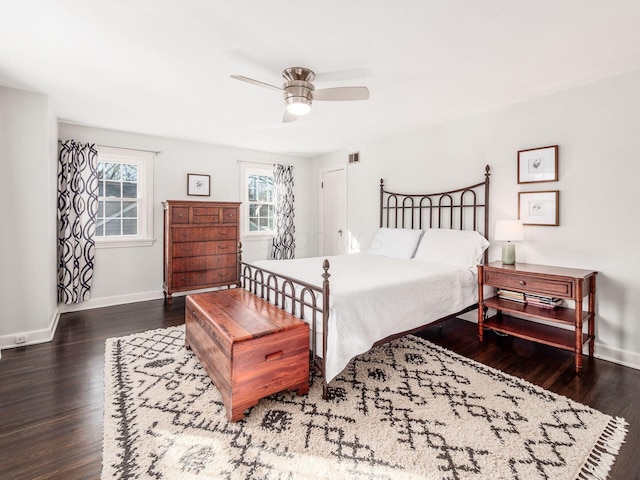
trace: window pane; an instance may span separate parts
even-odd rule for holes
[[[105,222],[105,235],[108,236],[115,236],[113,235],[120,236],[121,234],[121,219],[110,219]]]
[[[123,219],[123,235],[137,235],[137,220],[135,219]]]
[[[257,199],[256,189],[257,177],[256,175],[249,175],[248,180],[248,200],[251,201],[256,201]]]
[[[119,182],[108,181],[106,182],[105,183],[105,195],[103,196],[110,197],[120,197],[121,195],[121,183]]]
[[[147,198],[147,188],[152,187],[152,179],[148,168],[152,169],[153,155],[144,155],[134,152],[127,154],[125,150],[119,150],[117,153],[99,149],[97,165],[98,171],[98,197],[99,204],[95,235],[104,241],[106,236],[112,242],[122,236],[124,241],[129,241],[131,236],[142,236],[146,241],[146,236],[150,233],[146,228],[146,222],[153,213],[153,209],[142,208],[142,201],[147,205],[154,199]]]
[[[104,167],[104,178],[107,180],[121,180],[120,170],[121,164],[117,163],[103,163]]]
[[[122,210],[120,201],[105,201],[105,217],[109,218],[118,217],[122,216],[121,210]]]
[[[137,202],[131,202],[123,201],[123,209],[122,211],[123,217],[137,217]]]
[[[123,183],[122,186],[122,197],[125,198],[137,198],[137,184],[135,183]]]
[[[247,174],[246,211],[248,218],[248,232],[256,232],[273,230],[274,218],[273,220],[274,210],[273,203],[274,193],[273,176],[267,173],[263,174],[254,173],[252,174]]]
[[[136,182],[138,181],[137,168],[138,167],[134,165],[124,164],[121,167],[122,181]]]

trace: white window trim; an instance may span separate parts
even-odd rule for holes
[[[259,164],[239,161],[241,166],[240,171],[241,178],[240,178],[242,202],[241,215],[241,220],[242,230],[241,237],[248,240],[271,239],[275,234],[275,230],[269,231],[262,230],[260,231],[249,231],[249,211],[248,190],[247,179],[250,174],[268,175],[273,176],[273,167],[265,163],[263,167]]]
[[[95,236],[95,242],[96,248],[114,248],[151,246],[155,243],[153,228],[153,175],[154,153],[138,150],[132,150],[121,148],[98,146],[98,161],[105,162],[131,163],[138,165],[138,197],[140,201],[138,207],[139,228],[138,235],[112,238]]]

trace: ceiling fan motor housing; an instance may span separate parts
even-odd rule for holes
[[[312,70],[302,67],[292,67],[284,70],[282,74],[286,81],[283,85],[285,104],[287,105],[300,103],[308,105],[310,107],[313,99],[312,94],[314,87],[310,82],[316,77]]]

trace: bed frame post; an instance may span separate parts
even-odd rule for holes
[[[383,215],[384,195],[384,184],[383,179],[380,179],[380,218],[379,227],[383,227]]]
[[[484,235],[487,240],[489,239],[489,199],[490,177],[490,166],[486,164],[485,169],[485,184],[484,191],[485,195],[484,210]],[[484,253],[483,261],[484,265],[488,263],[488,249],[486,249]]]
[[[240,288],[244,288],[244,283],[243,278],[241,274],[242,272],[242,242],[239,241],[237,247],[237,286]]]
[[[323,263],[323,269],[324,271],[322,275],[323,280],[322,291],[323,300],[322,317],[323,330],[322,339],[322,361],[323,369],[322,373],[323,379],[322,378],[323,391],[322,395],[325,400],[328,398],[328,385],[326,375],[326,361],[328,322],[329,312],[329,297],[330,293],[329,280],[330,275],[328,272],[330,266],[328,259],[325,259]]]

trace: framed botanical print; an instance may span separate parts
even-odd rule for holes
[[[194,174],[188,174],[187,183],[187,194],[193,196],[210,196],[210,175]]]
[[[552,191],[518,192],[518,217],[525,225],[534,225],[559,226],[559,190]]]
[[[518,165],[517,167],[519,184],[525,183],[550,182],[558,180],[558,145],[536,148],[518,151]]]

